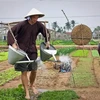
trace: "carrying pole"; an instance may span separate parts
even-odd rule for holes
[[[63,13],[68,22],[69,22],[69,19],[68,18],[63,10],[61,10]]]
[[[11,34],[14,40],[14,41],[18,47],[19,50],[19,47],[16,39],[12,31],[9,23],[8,22],[8,27]]]

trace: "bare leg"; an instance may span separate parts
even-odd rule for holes
[[[28,87],[28,82],[27,71],[23,72],[22,71],[21,77],[22,83],[26,94],[25,98],[27,99],[31,99],[30,98]]]
[[[30,86],[31,88],[35,95],[36,94],[38,93],[38,92],[34,85],[34,82],[36,77],[36,73],[37,71],[36,70],[34,71],[35,70],[31,71],[30,76]]]

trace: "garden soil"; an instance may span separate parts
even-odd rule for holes
[[[76,87],[71,87],[69,82],[70,78],[70,77],[72,74],[72,72],[63,73],[59,72],[60,71],[54,68],[55,64],[54,62],[46,61],[43,65],[43,66],[38,68],[37,73],[37,75],[35,83],[36,87],[40,90],[57,90],[72,89],[77,92],[77,93],[80,97],[80,99],[78,100],[100,100],[100,58],[96,58],[96,56],[93,61],[93,66],[92,66],[96,80],[96,81],[98,85],[95,87],[80,88]],[[0,85],[0,89],[3,88],[14,88],[18,86],[20,84],[21,84],[20,76],[12,80],[1,86]],[[0,72],[1,72],[9,68],[13,67],[12,65],[8,64],[8,62],[6,61],[0,63]],[[72,68],[75,68],[78,62],[79,62],[78,57],[72,57]],[[90,52],[89,57],[92,57]],[[29,72],[28,75],[30,74]],[[84,63],[85,65],[85,62]]]

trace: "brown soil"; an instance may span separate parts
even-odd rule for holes
[[[100,100],[100,58],[94,58],[93,62],[93,66],[92,67],[95,74],[93,75],[95,75],[98,86],[96,87],[80,88],[70,87],[69,81],[71,74],[71,72],[63,73],[59,72],[59,70],[54,69],[54,64],[56,63],[48,61],[44,63],[44,66],[43,66],[37,70],[37,75],[36,79],[35,84],[36,85],[38,89],[54,90],[72,89],[75,90],[80,97],[81,97],[80,100]],[[18,77],[1,86],[0,87],[1,88],[10,88],[17,87],[20,83],[21,85],[21,82],[20,77]],[[9,62],[5,61],[3,62],[1,62],[0,65],[0,72],[5,70],[11,67],[14,67],[11,65],[7,63]],[[72,58],[72,66],[73,68],[76,67],[78,60],[78,58]],[[93,57],[90,55],[89,53],[89,57]]]

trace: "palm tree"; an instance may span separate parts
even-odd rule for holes
[[[76,27],[75,26],[75,21],[73,20],[71,20],[72,28]]]
[[[57,23],[58,22],[53,22],[52,25],[52,27],[54,30],[55,31],[54,34],[52,41],[52,43],[53,45],[53,41],[57,40],[56,39],[56,32],[58,27],[59,27]]]
[[[58,27],[58,26],[57,22],[53,22],[52,24],[52,28],[56,31]]]
[[[71,29],[71,25],[70,22],[68,22],[64,24],[66,25],[65,26],[68,31]]]
[[[67,32],[66,31],[66,27],[64,25],[63,29],[63,33]]]
[[[63,33],[63,28],[62,27],[58,27],[58,28],[57,32],[62,33]]]

